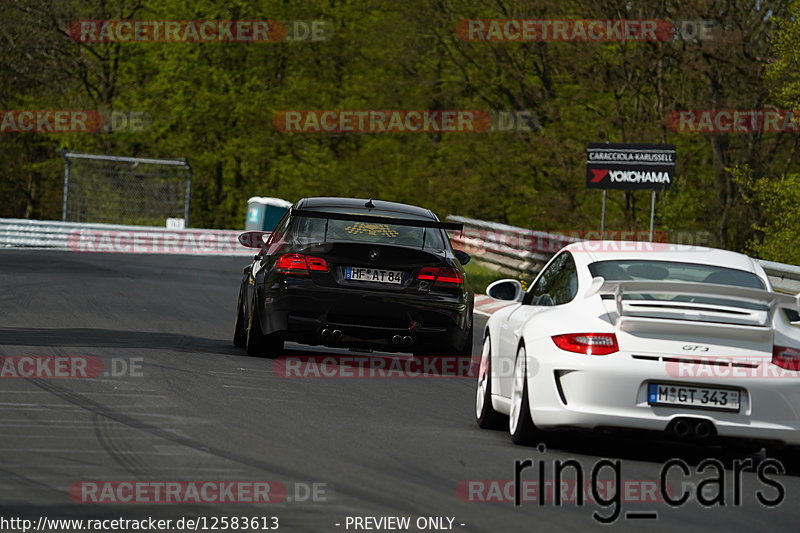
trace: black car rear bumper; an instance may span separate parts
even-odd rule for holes
[[[259,314],[264,332],[284,339],[303,343],[350,347],[365,347],[389,351],[412,351],[462,345],[471,325],[472,303],[467,292],[435,291],[418,295],[401,294],[387,291],[346,288],[320,287],[302,280],[285,279],[266,289],[259,290]]]

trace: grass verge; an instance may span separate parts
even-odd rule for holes
[[[501,279],[514,278],[514,276],[506,275],[487,266],[478,262],[473,259],[468,264],[463,266],[471,287],[476,294],[484,294],[487,286],[494,281]],[[520,279],[526,287],[530,280]]]

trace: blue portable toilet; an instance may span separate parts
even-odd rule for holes
[[[253,197],[248,200],[248,207],[245,226],[245,230],[264,231],[272,231],[280,220],[292,205],[292,203],[283,199],[268,197]]]

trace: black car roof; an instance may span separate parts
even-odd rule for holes
[[[370,209],[366,207],[366,203],[370,200],[366,199],[335,197],[313,197],[300,199],[293,207],[297,209],[302,209],[324,211],[328,208],[345,208],[366,214],[371,213]],[[373,205],[373,210],[378,210],[384,212],[389,212],[427,218],[434,220],[439,220],[431,210],[417,206],[393,202],[378,200],[371,200]]]

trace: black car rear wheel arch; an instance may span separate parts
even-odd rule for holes
[[[263,334],[259,317],[257,290],[254,289],[247,326],[246,343],[246,348],[248,355],[254,356],[271,357],[277,356],[283,347],[283,340],[277,338],[273,336]]]

